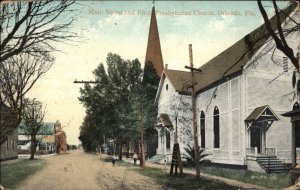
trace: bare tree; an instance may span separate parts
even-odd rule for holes
[[[42,103],[37,101],[34,100],[36,99],[30,100],[26,99],[25,101],[25,105],[22,114],[22,120],[24,121],[24,125],[21,125],[21,128],[24,130],[25,134],[30,135],[31,139],[31,152],[30,159],[34,159],[34,156],[36,152],[37,144],[37,135],[43,125],[44,119],[46,112],[46,110],[42,108]]]
[[[267,14],[264,7],[263,6],[261,0],[257,0],[258,6],[264,20],[266,28],[270,35],[274,40],[276,44],[276,47],[281,51],[290,59],[292,63],[298,71],[299,73],[299,61],[296,54],[290,46],[287,42],[286,40],[286,36],[283,27],[282,29],[280,14],[284,14],[277,5],[276,0],[272,0],[273,6],[275,11],[277,32],[277,34],[274,29],[273,29]],[[297,25],[292,29],[289,30],[299,30],[300,24],[300,23],[298,23],[290,17],[290,19]],[[289,2],[292,3],[297,3],[295,2],[297,1],[293,0]],[[298,0],[298,7],[300,1]]]
[[[76,33],[70,31],[70,27],[75,19],[63,15],[71,12],[70,6],[76,1],[72,0],[63,0],[61,1],[47,0],[45,1],[17,1],[1,2],[0,7],[1,8],[0,15],[0,30],[1,34],[0,57],[1,62],[5,61],[9,58],[23,52],[27,53],[34,56],[38,56],[56,50],[55,43],[60,42],[65,42],[77,36]]]
[[[26,94],[33,86],[39,78],[45,74],[51,67],[54,61],[54,58],[47,54],[41,57],[34,57],[27,53],[21,53],[21,54],[11,57],[5,61],[0,64],[0,103],[5,106],[10,108],[16,115],[18,122],[14,125],[10,125],[10,129],[5,129],[5,132],[2,131],[0,137],[0,143],[4,142],[6,137],[15,129],[17,128],[21,120],[21,114],[23,107],[24,102],[23,101]]]

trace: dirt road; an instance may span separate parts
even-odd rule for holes
[[[87,154],[80,150],[72,151],[68,154],[51,156],[45,158],[47,165],[41,170],[20,185],[18,189],[25,190],[41,190],[39,189],[48,190],[91,190],[95,189],[100,190],[135,189],[162,189],[164,188],[150,178],[142,175],[123,166],[112,166],[112,163],[104,161],[105,156],[91,154]]]

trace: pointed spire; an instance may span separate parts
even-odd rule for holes
[[[152,11],[150,25],[149,31],[147,48],[145,60],[145,63],[152,62],[155,69],[158,75],[161,76],[162,73],[164,68],[163,65],[163,60],[161,50],[160,42],[157,24],[156,16],[155,12],[155,8],[153,5]]]

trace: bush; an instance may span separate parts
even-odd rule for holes
[[[184,150],[185,150],[187,154],[183,154],[187,160],[187,165],[189,166],[193,166],[193,168],[196,164],[195,159],[195,151],[193,146],[192,148],[189,144],[188,147],[184,148]],[[200,164],[201,165],[205,164],[206,163],[210,161],[206,159],[204,161],[204,158],[211,154],[204,154],[205,149],[200,149],[199,147],[199,151],[198,153],[199,157],[199,161],[198,161]]]

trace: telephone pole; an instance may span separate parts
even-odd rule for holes
[[[196,100],[195,87],[197,83],[194,78],[194,71],[201,72],[201,69],[194,68],[193,65],[192,45],[193,44],[189,44],[189,50],[190,66],[185,66],[186,69],[190,69],[191,73],[191,83],[190,87],[192,90],[192,107],[193,119],[192,117],[193,123],[193,129],[194,147],[195,154],[196,172],[196,177],[199,178],[200,176],[200,157],[199,153],[198,136],[197,128],[196,113]]]

